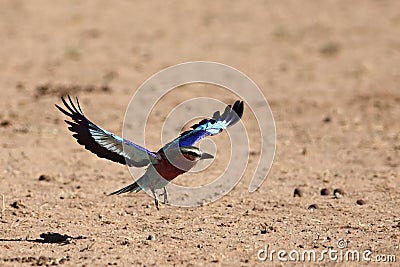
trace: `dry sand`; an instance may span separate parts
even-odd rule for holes
[[[392,0],[340,1],[209,1],[200,3],[177,1],[28,1],[2,0],[0,6],[0,114],[1,152],[0,197],[4,202],[0,215],[0,266],[39,265],[93,266],[116,265],[163,266],[170,265],[239,266],[268,265],[271,261],[260,263],[256,256],[260,249],[309,250],[337,249],[338,239],[347,240],[347,249],[363,251],[369,248],[375,255],[395,255],[400,262],[399,172],[400,156],[400,2]],[[256,151],[250,155],[249,169],[240,184],[221,200],[200,208],[180,208],[163,204],[157,212],[151,198],[144,193],[110,197],[104,195],[132,181],[126,167],[96,157],[77,144],[66,128],[63,115],[54,108],[61,95],[79,96],[87,117],[107,129],[120,135],[125,110],[135,89],[150,76],[165,67],[192,60],[209,60],[223,63],[243,71],[259,85],[269,102],[276,121],[277,147],[274,164],[267,179],[259,190],[251,194],[246,190],[258,157]],[[156,150],[164,115],[156,112],[150,125],[149,148]],[[166,112],[183,100],[196,96],[182,89],[162,100]],[[196,94],[208,94],[230,103],[235,97],[201,85]],[[214,173],[206,172],[181,176],[177,182],[196,184]],[[256,128],[253,117],[247,112],[242,120],[251,130]],[[333,266],[338,262],[325,260],[322,265]],[[341,189],[345,192],[334,197],[333,189]],[[251,141],[256,144],[257,135],[250,135]],[[224,167],[216,161],[215,170]],[[280,265],[276,257],[271,264]],[[222,135],[215,140],[224,141]]]

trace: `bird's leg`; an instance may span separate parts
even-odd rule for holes
[[[159,209],[159,203],[154,189],[151,189],[151,191],[153,195],[155,201],[155,205],[158,211]]]
[[[165,205],[168,201],[167,197],[168,197],[167,191],[165,186],[163,189],[164,189],[163,198],[164,196],[164,203]]]
[[[164,188],[163,186],[163,193],[159,194],[159,196],[163,196],[163,204],[166,204],[168,201],[167,197],[168,197],[167,191],[165,186]]]

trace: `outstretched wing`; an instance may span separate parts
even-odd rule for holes
[[[174,146],[184,147],[185,146],[192,146],[203,138],[207,136],[212,136],[217,134],[221,132],[225,129],[237,123],[241,118],[243,113],[244,107],[243,101],[238,100],[234,103],[233,107],[230,105],[227,106],[222,114],[218,111],[214,113],[211,119],[205,119],[196,124],[191,127],[193,129],[184,132],[177,138],[163,147],[164,150],[170,148]]]
[[[65,121],[69,126],[69,130],[74,133],[73,136],[79,144],[83,145],[88,150],[100,157],[108,159],[129,166],[142,167],[148,165],[152,161],[160,158],[155,153],[151,152],[144,148],[105,130],[90,121],[84,116],[79,104],[78,98],[76,98],[78,110],[68,95],[69,105],[64,98],[61,98],[67,110],[64,109],[57,105],[55,105],[60,111],[71,118],[73,122],[65,120]]]

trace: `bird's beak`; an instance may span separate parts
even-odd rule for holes
[[[200,159],[210,159],[214,158],[214,156],[210,154],[203,152]]]

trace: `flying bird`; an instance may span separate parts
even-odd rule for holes
[[[61,98],[65,108],[55,105],[58,109],[73,121],[64,120],[69,125],[68,129],[72,132],[75,139],[88,150],[100,157],[131,167],[147,167],[146,172],[137,180],[133,183],[108,195],[114,195],[131,192],[138,192],[142,190],[150,190],[154,198],[156,208],[159,209],[159,202],[154,190],[163,189],[163,202],[167,204],[167,196],[166,185],[178,176],[187,172],[196,165],[197,161],[213,158],[213,155],[203,152],[194,145],[205,137],[215,135],[221,132],[225,129],[235,124],[241,119],[244,108],[243,101],[238,100],[233,105],[228,105],[222,114],[218,111],[213,114],[212,118],[202,120],[190,127],[191,129],[182,133],[175,139],[168,143],[157,152],[152,152],[130,141],[120,137],[98,126],[85,117],[80,105],[77,97],[76,106],[69,95],[68,102],[62,97]]]

